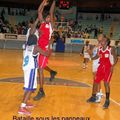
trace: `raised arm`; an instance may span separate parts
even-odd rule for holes
[[[55,0],[53,0],[53,2],[50,9],[50,14],[52,26],[54,25],[54,11],[56,3]]]
[[[32,26],[30,32],[30,34],[34,34],[36,29],[36,27],[38,23],[38,22],[43,20],[42,11],[43,13],[44,8],[47,4],[47,0],[43,0],[43,1],[40,5],[38,9],[38,16],[36,20]]]
[[[47,1],[48,0],[43,0],[41,4],[39,5],[38,9],[38,13],[42,11],[44,6]]]
[[[40,5],[38,9],[38,19],[41,21],[43,21],[43,14],[42,16],[44,8],[48,3],[48,1],[47,0],[43,0],[43,1]]]
[[[34,34],[36,30],[37,25],[39,21],[39,19],[37,18],[33,25],[32,25],[30,30],[30,34]]]

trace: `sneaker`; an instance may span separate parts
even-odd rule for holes
[[[55,71],[51,71],[50,74],[50,79],[48,80],[52,81],[55,77],[57,74],[57,72]]]
[[[101,97],[103,97],[103,93],[101,91],[100,93]]]
[[[36,106],[30,103],[27,103],[26,106],[26,108],[32,108]]]
[[[106,100],[103,106],[103,109],[107,109],[109,107],[110,101],[111,100]]]
[[[91,96],[87,101],[88,102],[96,102],[96,97]]]
[[[101,102],[101,97],[100,96],[96,96],[96,101],[94,102],[99,103]]]
[[[45,96],[44,90],[43,92],[39,91],[35,97],[32,99],[36,101],[41,99],[41,98]]]
[[[25,115],[31,115],[31,111],[30,113],[25,107],[20,107],[19,111],[18,109],[18,114]]]
[[[83,65],[83,69],[86,69],[85,65],[84,67]]]
[[[83,64],[83,67],[81,68],[86,69],[86,64]]]
[[[103,98],[103,93],[101,88],[99,93]]]
[[[96,101],[94,102],[99,103],[101,102],[102,95],[101,94],[101,93],[97,93],[96,96]]]

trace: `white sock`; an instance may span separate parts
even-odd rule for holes
[[[102,93],[102,89],[100,89],[100,93]]]
[[[26,105],[25,103],[21,103],[21,106],[22,108],[27,106]]]
[[[87,67],[86,66],[85,62],[84,64],[83,62],[83,68]]]

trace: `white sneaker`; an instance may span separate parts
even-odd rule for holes
[[[84,65],[83,63],[83,69],[87,68],[86,67],[85,63]]]
[[[102,98],[103,97],[103,93],[101,92],[99,92],[99,94]]]
[[[102,94],[100,92],[96,94],[96,101],[94,102],[99,103],[101,102]]]
[[[101,102],[101,98],[96,98],[96,101],[94,102],[99,103]]]

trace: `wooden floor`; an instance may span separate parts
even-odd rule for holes
[[[87,87],[77,86],[79,87],[71,86],[66,86],[65,84],[61,85],[45,85],[45,87],[46,97],[36,102],[32,102],[37,106],[33,109],[31,109],[32,113],[31,117],[28,118],[24,116],[22,118],[21,116],[17,114],[17,112],[23,96],[23,83],[9,82],[4,82],[3,79],[8,78],[15,78],[22,77],[23,75],[21,64],[22,64],[22,51],[20,50],[0,50],[0,105],[0,120],[115,120],[120,120],[120,62],[119,60],[114,70],[114,72],[111,83],[111,103],[109,109],[105,110],[101,109],[105,99],[103,96],[102,102],[98,104],[92,104],[86,103],[87,98],[90,97],[91,93],[91,87]],[[53,54],[49,62],[49,66],[54,69],[58,72],[57,78],[83,83],[87,85],[87,86],[91,86],[92,84],[92,78],[91,61],[89,64],[87,69],[86,70],[82,69],[82,64],[83,58],[79,56],[79,54],[68,53],[62,54],[64,53],[56,53],[58,54]],[[45,77],[49,77],[49,73],[45,72]],[[80,119],[80,117],[86,117],[86,118],[86,119]],[[104,88],[102,85],[103,91],[104,93]],[[36,95],[34,94],[33,93],[32,97]]]

